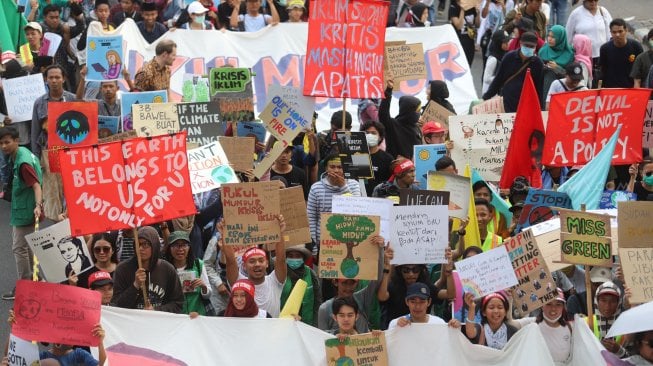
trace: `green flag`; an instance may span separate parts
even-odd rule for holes
[[[2,6],[0,6],[0,47],[2,51],[2,61],[16,57],[18,49],[20,46],[26,43],[26,38],[24,32],[24,28],[27,22],[23,14],[18,12],[18,8],[14,0],[0,0],[2,2]]]

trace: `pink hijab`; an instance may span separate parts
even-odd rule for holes
[[[590,79],[592,76],[592,49],[591,40],[586,36],[581,34],[577,34],[573,36],[572,44],[575,51],[575,61],[585,64],[588,70]]]

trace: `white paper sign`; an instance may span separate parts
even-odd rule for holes
[[[230,166],[225,153],[218,141],[213,143],[189,150],[187,152],[191,186],[193,194],[205,192],[219,187],[225,183],[240,183],[234,171]]]
[[[441,263],[446,263],[445,252],[448,245],[448,206],[442,205],[421,205],[417,206],[398,206],[392,207],[392,227],[390,241],[394,250],[394,257],[391,263],[395,265],[408,264]]]
[[[488,294],[502,290],[519,284],[505,246],[500,246],[491,250],[468,258],[458,262],[455,265],[462,283],[464,291],[473,293],[475,298],[479,298]]]
[[[74,271],[77,275],[92,268],[93,264],[85,241],[83,237],[71,237],[70,224],[68,219],[53,225],[25,236],[25,237],[32,250],[38,259],[43,275],[48,282],[52,282],[59,283],[67,280],[70,273]]]
[[[393,203],[391,200],[383,198],[357,197],[350,196],[334,195],[332,203],[332,213],[337,214],[350,214],[370,216],[380,216],[380,234],[387,242],[390,238],[391,232],[391,224],[390,220]]]
[[[46,93],[45,86],[41,73],[32,75],[10,79],[3,79],[4,95],[7,107],[8,115],[12,120],[12,122],[16,122],[31,121],[33,108],[35,100]]]
[[[38,345],[29,341],[24,340],[11,334],[10,335],[7,356],[10,366],[26,366],[39,365],[39,352]]]

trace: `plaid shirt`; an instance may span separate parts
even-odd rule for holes
[[[146,63],[140,71],[135,75],[135,88],[141,91],[147,91],[166,90],[169,88],[171,72],[169,66],[159,66],[154,57],[150,62]]]

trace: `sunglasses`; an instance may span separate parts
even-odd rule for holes
[[[653,175],[653,171],[649,171],[644,173],[643,174],[648,177],[652,175]]]
[[[94,247],[93,249],[95,253],[104,253],[104,252],[108,253],[110,252],[112,248],[110,247],[105,247],[97,246],[99,247]]]
[[[411,273],[411,272],[416,274],[421,272],[421,268],[417,267],[403,267],[402,269],[402,273],[406,274]]]

